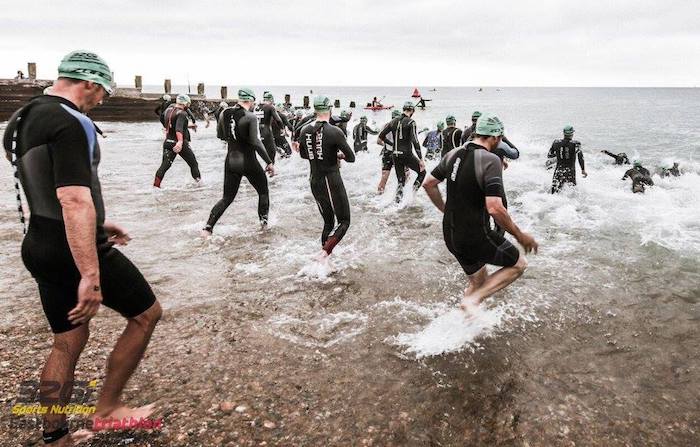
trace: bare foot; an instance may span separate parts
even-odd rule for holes
[[[202,231],[201,229],[200,235],[202,238],[207,239],[212,236],[212,232],[208,230],[204,229]]]
[[[481,309],[480,305],[480,301],[475,297],[469,296],[471,295],[466,295],[463,299],[460,304],[460,308],[465,312],[467,319],[475,318]]]
[[[325,263],[329,255],[328,254],[325,250],[321,250],[316,256],[316,260],[321,263]]]
[[[129,421],[133,418],[135,420],[147,419],[155,410],[155,404],[149,404],[141,407],[132,408],[122,405],[114,408],[106,413],[104,412],[96,413],[93,417],[93,431],[105,430],[109,430],[109,421]]]
[[[80,444],[88,441],[95,436],[92,431],[85,429],[80,429],[70,435],[68,438],[69,439],[67,444],[64,445],[68,446],[72,446]],[[56,444],[60,446],[63,444]]]

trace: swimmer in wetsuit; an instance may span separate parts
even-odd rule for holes
[[[477,120],[481,116],[481,112],[477,111],[474,111],[471,118],[471,125],[463,130],[460,141],[460,145],[462,145],[469,141],[473,138]]]
[[[367,124],[368,120],[366,116],[362,116],[360,119],[360,123],[355,126],[353,130],[354,151],[357,153],[363,151],[368,151],[367,141],[368,139],[368,134],[376,135],[380,132],[371,128]]]
[[[669,177],[671,176],[678,177],[682,174],[681,173],[679,169],[679,164],[678,162],[674,162],[672,166],[673,167],[667,168],[665,167],[661,167],[659,173],[660,177],[664,178],[665,177]]]
[[[346,137],[348,136],[347,124],[350,120],[352,116],[352,113],[346,110],[342,110],[339,116],[333,116],[332,114],[328,122],[332,125],[336,126],[341,129]]]
[[[616,165],[630,164],[630,162],[626,153],[621,153],[615,154],[606,150],[601,151],[601,153],[603,153],[613,158],[614,158],[615,164]]]
[[[383,139],[381,154],[382,172],[380,182],[378,186],[378,193],[381,194],[384,192],[391,170],[394,165],[393,157],[394,143],[393,133],[389,130]],[[391,119],[393,120],[401,116],[401,112],[398,110],[392,110]],[[391,121],[384,126],[384,128],[388,127]]]
[[[583,154],[581,150],[581,144],[578,140],[573,140],[574,130],[572,126],[568,125],[563,128],[564,138],[553,142],[548,154],[548,158],[556,158],[556,164],[553,177],[551,192],[553,194],[559,192],[564,185],[576,185],[576,161],[577,157],[581,168],[583,178],[588,177],[585,168]]]
[[[426,150],[426,159],[431,160],[439,156],[442,152],[443,142],[442,137],[442,133],[444,129],[444,122],[437,122],[437,129],[427,133],[422,145]]]
[[[74,51],[65,56],[58,68],[58,79],[53,83],[51,95],[35,97],[14,114],[8,123],[4,140],[5,148],[14,160],[30,211],[29,227],[21,246],[22,261],[36,282],[44,314],[53,335],[50,351],[41,372],[39,402],[42,407],[70,408],[76,366],[90,336],[90,324],[100,326],[116,316],[104,314],[98,321],[91,321],[103,305],[115,310],[125,319],[125,328],[116,341],[107,361],[106,374],[90,416],[94,418],[124,420],[147,418],[153,411],[153,405],[136,408],[125,407],[122,391],[140,362],[162,313],[161,307],[148,283],[138,269],[115,245],[128,245],[130,238],[126,229],[107,220],[98,170],[101,159],[101,151],[93,122],[85,114],[100,104],[113,90],[111,70],[103,59],[90,51]],[[45,445],[60,446],[74,445],[89,438],[91,433],[84,431],[71,433],[66,418],[68,411],[43,412],[43,440]],[[32,350],[15,354],[33,356],[30,362],[34,368],[41,353]],[[31,323],[38,331],[42,325],[37,322]],[[112,182],[119,182],[119,175]]]
[[[394,145],[393,158],[395,170],[399,186],[398,187],[395,199],[396,203],[399,203],[403,197],[403,190],[406,180],[406,172],[404,168],[406,166],[418,174],[413,186],[414,191],[420,187],[426,174],[424,161],[423,161],[419,142],[418,141],[415,121],[411,118],[415,110],[414,106],[412,102],[405,102],[403,108],[403,114],[399,117],[392,120],[380,133],[378,137],[378,143],[383,145],[385,136],[390,132],[394,135]],[[413,155],[413,150],[415,150],[417,157]]]
[[[163,146],[163,151],[162,162],[155,175],[154,183],[154,187],[160,188],[162,180],[165,174],[170,168],[175,158],[179,155],[184,159],[190,168],[192,178],[199,183],[201,178],[197,160],[190,146],[190,138],[188,120],[187,109],[191,103],[189,96],[182,94],[177,96],[176,103],[167,108],[163,113],[163,123],[166,129],[166,136]]]
[[[283,122],[276,109],[274,103],[274,96],[269,92],[264,92],[263,103],[258,106],[254,112],[259,121],[260,136],[271,160],[274,163],[277,150],[275,145],[274,132],[272,126],[273,119],[281,128],[283,126]]]
[[[246,177],[258,194],[258,216],[263,229],[267,227],[269,208],[269,194],[267,178],[256,158],[256,153],[262,158],[266,165],[265,169],[271,177],[274,176],[274,165],[259,137],[257,118],[250,110],[254,107],[255,95],[250,88],[241,88],[238,92],[238,103],[233,107],[225,109],[221,114],[218,125],[222,139],[228,143],[228,151],[225,163],[223,197],[213,207],[206,225],[203,230],[203,236],[212,235],[213,228],[219,219],[236,197],[242,178]]]
[[[292,132],[293,128],[282,104],[277,104],[277,110],[282,122],[281,126],[277,121],[273,120],[272,123],[272,128],[274,137],[275,145],[281,157],[286,158],[290,156],[292,151],[290,144],[286,138],[287,130]]]
[[[456,127],[456,118],[452,115],[448,115],[445,120],[447,127],[443,130],[442,134],[443,144],[441,152],[441,157],[444,157],[444,155],[453,149],[460,146],[462,131]]]
[[[632,181],[632,193],[645,193],[645,185],[651,186],[655,185],[651,177],[649,170],[643,167],[640,161],[634,161],[633,167],[625,172],[622,180],[625,180],[629,177]]]
[[[538,250],[538,245],[532,236],[521,231],[513,221],[502,203],[503,189],[501,160],[492,152],[500,142],[503,134],[503,123],[493,115],[483,114],[477,122],[474,140],[448,153],[428,177],[423,186],[435,206],[444,213],[443,222],[443,235],[447,248],[456,258],[469,278],[469,286],[465,291],[461,306],[469,314],[473,314],[483,300],[509,285],[522,275],[528,265],[525,258],[521,256],[517,248],[501,235],[489,227],[489,217],[494,218],[498,225],[514,236],[527,252]],[[447,180],[447,199],[444,203],[438,184]],[[501,266],[499,270],[489,275],[486,269],[485,264]]]
[[[355,162],[355,154],[349,146],[341,130],[329,123],[331,106],[330,98],[324,96],[316,96],[313,103],[316,119],[305,125],[300,135],[299,144],[299,151],[302,158],[309,160],[311,172],[310,177],[311,190],[324,221],[324,225],[321,238],[322,250],[319,257],[324,258],[330,255],[335,247],[342,239],[348,230],[350,223],[350,207],[346,191],[339,171],[339,160],[344,160],[350,163]]]

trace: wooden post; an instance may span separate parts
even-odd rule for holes
[[[355,107],[356,109],[356,105],[355,101],[351,101],[350,104],[350,106],[349,107],[354,109]]]
[[[203,96],[205,91],[205,87],[204,83],[198,83],[197,88],[197,94],[201,96],[202,94]]]
[[[285,104],[291,105],[291,101],[290,103],[291,98],[290,94],[285,94],[284,96]]]
[[[304,109],[309,109],[309,96],[304,96],[303,99],[303,105]]]
[[[140,89],[142,89],[142,76],[138,75],[136,75],[135,78],[135,88]]]
[[[165,79],[164,84],[164,90],[166,94],[170,94],[171,92],[171,80],[169,79]]]
[[[227,86],[221,86],[221,90],[220,88],[221,94],[221,99],[227,99],[228,96],[227,91]]]
[[[28,76],[31,81],[36,80],[36,63],[35,63],[32,62],[28,63]]]

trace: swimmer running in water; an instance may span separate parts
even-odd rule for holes
[[[380,132],[371,128],[367,125],[368,119],[365,115],[360,118],[360,123],[355,126],[353,130],[354,151],[357,153],[363,151],[368,151],[367,140],[368,142],[368,134],[376,135]]]
[[[381,194],[384,192],[391,170],[394,165],[393,157],[394,143],[393,132],[389,129],[383,140],[381,155],[382,159],[382,170],[380,182],[378,186],[378,193]],[[401,116],[401,112],[398,110],[393,110],[390,118],[393,120]],[[388,122],[384,127],[385,128],[389,126],[392,122]]]
[[[301,132],[299,142],[299,151],[302,158],[309,160],[311,172],[310,177],[311,190],[324,221],[324,225],[321,238],[322,249],[319,255],[319,261],[327,258],[345,235],[350,225],[350,206],[345,188],[340,174],[339,160],[344,160],[350,163],[355,162],[355,154],[349,146],[341,130],[329,123],[331,106],[330,99],[326,96],[316,96],[313,103],[316,119],[305,126]]]
[[[452,115],[448,115],[445,120],[447,127],[443,130],[442,134],[443,144],[441,152],[441,157],[444,157],[444,155],[453,149],[460,146],[462,131],[456,127],[456,118]]]
[[[273,163],[259,137],[257,118],[250,110],[254,107],[255,95],[250,88],[241,88],[238,92],[238,103],[233,107],[225,109],[219,119],[220,132],[223,138],[228,144],[228,151],[225,162],[223,196],[213,207],[206,225],[202,231],[202,235],[206,237],[212,234],[213,228],[219,219],[236,197],[242,178],[246,177],[258,194],[258,216],[263,229],[267,227],[269,208],[269,194],[267,178],[256,158],[256,152],[266,164],[265,171],[272,177],[275,173]]]
[[[403,108],[403,114],[397,118],[393,119],[380,133],[378,137],[378,144],[383,144],[385,136],[390,132],[394,135],[394,145],[393,158],[395,170],[398,182],[398,188],[396,193],[395,202],[399,203],[403,197],[403,190],[406,180],[406,172],[404,167],[407,167],[418,174],[413,186],[414,191],[420,187],[426,174],[424,160],[423,162],[420,146],[417,135],[416,124],[412,117],[415,110],[414,106],[412,102],[405,102]],[[417,157],[413,155],[413,150],[415,150]]]
[[[583,153],[581,150],[581,144],[578,140],[573,140],[574,130],[572,126],[568,125],[563,128],[564,138],[553,142],[548,154],[548,158],[556,158],[556,166],[554,171],[551,192],[553,194],[558,192],[562,189],[564,185],[576,186],[576,161],[577,157],[581,168],[583,178],[588,177],[585,169]]]
[[[271,160],[274,164],[275,159],[275,155],[277,151],[275,143],[274,134],[272,127],[272,123],[273,119],[281,128],[283,126],[283,122],[276,109],[274,103],[274,96],[269,92],[265,92],[263,98],[264,102],[255,109],[255,114],[259,120],[260,136]]]
[[[154,183],[154,187],[160,188],[162,180],[165,174],[170,168],[174,160],[178,155],[184,159],[190,168],[192,178],[199,184],[201,176],[195,155],[190,146],[190,138],[187,110],[191,104],[191,100],[188,95],[181,94],[177,96],[176,104],[169,106],[163,113],[163,121],[166,131],[166,136],[163,145],[163,151],[162,162],[155,175]]]
[[[484,114],[477,121],[474,140],[449,152],[427,178],[423,186],[434,205],[443,213],[443,236],[448,249],[456,258],[469,278],[469,286],[465,291],[461,306],[468,314],[473,314],[483,300],[509,285],[522,275],[527,266],[526,260],[512,244],[500,234],[489,227],[489,216],[493,218],[499,226],[515,237],[527,253],[538,250],[538,244],[532,236],[521,231],[511,218],[502,201],[503,191],[501,160],[492,152],[500,143],[503,133],[503,124],[496,116]],[[447,199],[444,203],[438,184],[447,180]],[[486,263],[503,267],[489,275],[486,269]]]
[[[481,111],[474,111],[471,118],[471,122],[472,124],[464,129],[461,136],[460,145],[462,145],[471,140],[474,134],[475,129],[477,120],[481,115]]]

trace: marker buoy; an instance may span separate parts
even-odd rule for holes
[[[421,96],[418,89],[416,88],[415,88],[412,95],[413,98],[420,98]]]

